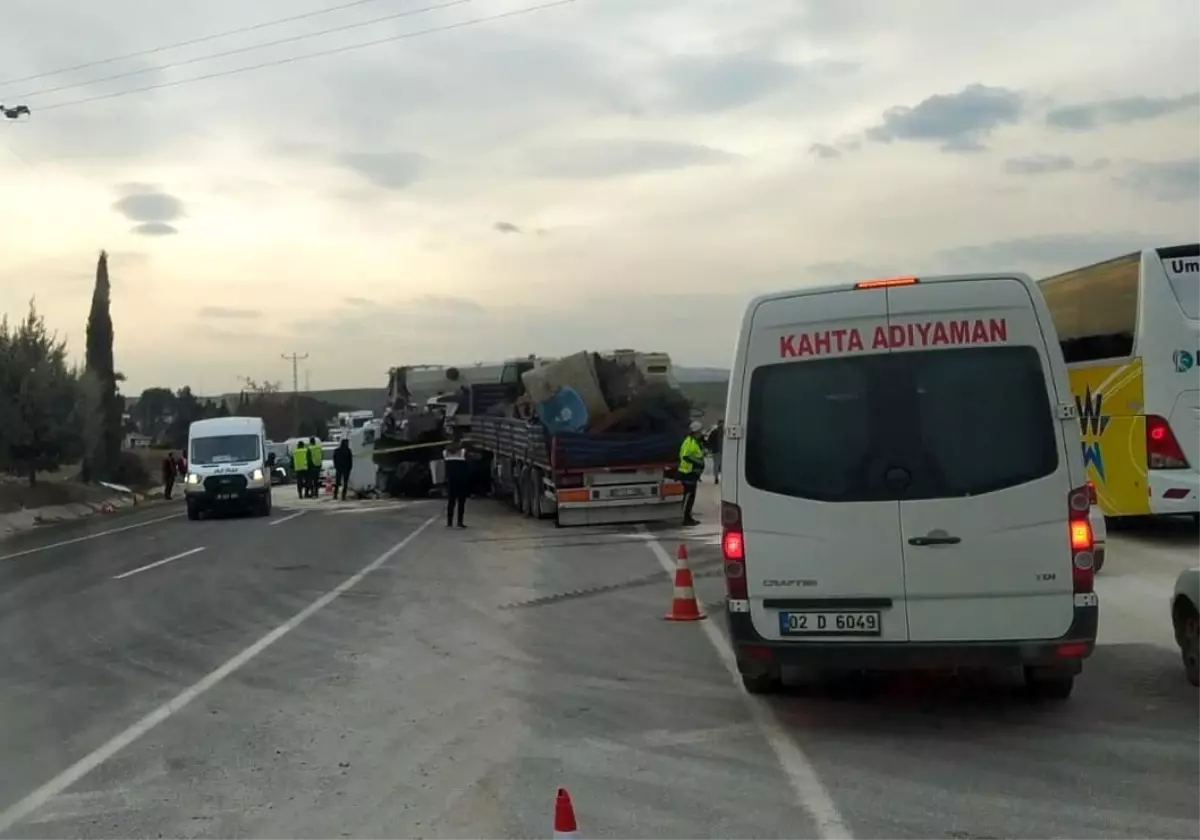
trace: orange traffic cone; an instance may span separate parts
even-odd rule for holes
[[[334,490],[334,478],[326,473],[324,485],[324,494],[328,496],[333,494]]]
[[[569,794],[565,788],[559,788],[556,797],[554,812],[553,838],[567,840],[578,840],[579,836],[574,809]]]
[[[676,621],[693,621],[707,618],[706,614],[701,610],[695,594],[692,574],[688,564],[688,552],[685,544],[680,543],[677,552],[677,563],[674,582],[674,594],[670,611],[663,617],[667,620]]]

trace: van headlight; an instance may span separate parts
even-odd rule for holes
[[[264,471],[260,468],[255,468],[251,475],[252,480],[257,481],[264,481]]]
[[[186,478],[186,483],[190,485],[196,485],[200,484],[200,475],[193,473],[189,473]]]

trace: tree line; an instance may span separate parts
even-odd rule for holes
[[[65,341],[47,327],[33,300],[20,323],[11,324],[6,316],[0,318],[0,470],[24,476],[33,486],[39,471],[57,471],[63,464],[80,463],[83,481],[105,480],[119,482],[127,479],[129,467],[122,458],[123,401],[118,388],[125,377],[115,369],[107,255],[102,251],[98,260],[90,312],[87,319],[85,360],[82,366],[70,362]]]
[[[246,378],[245,386],[232,402],[224,398],[209,400],[196,397],[188,386],[173,390],[160,386],[145,389],[137,399],[130,412],[132,423],[138,432],[147,436],[154,445],[180,450],[186,445],[188,429],[191,423],[197,420],[235,415],[262,417],[269,439],[283,440],[298,434],[306,437],[313,436],[323,439],[327,438],[329,422],[341,407],[303,395],[284,394],[277,382],[258,382]]]
[[[120,385],[126,379],[115,367],[108,255],[102,251],[98,258],[91,305],[87,320],[84,364],[72,363],[65,340],[49,329],[32,299],[25,317],[15,324],[0,316],[0,471],[24,477],[34,486],[39,472],[54,472],[66,465],[78,464],[83,482],[105,481],[135,485],[146,478],[142,461],[122,447],[127,433],[139,430],[157,444],[183,450],[190,424],[196,420],[236,414],[263,417],[269,436],[277,441],[298,434],[326,439],[329,422],[340,407],[307,396],[282,394],[277,383],[258,383],[248,380],[232,411],[226,400],[208,400],[197,397],[190,388],[150,387],[141,393],[127,419]]]

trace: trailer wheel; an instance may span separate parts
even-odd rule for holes
[[[525,507],[524,512],[527,517],[532,518],[538,518],[540,513],[540,500],[538,489],[540,485],[536,482],[537,476],[535,471],[531,470],[526,473],[525,492]]]
[[[536,468],[532,471],[531,480],[531,484],[533,491],[533,516],[539,520],[546,518],[546,505],[544,495],[544,475],[541,470]]]
[[[522,510],[522,485],[521,481],[522,471],[519,466],[514,465],[512,469],[512,484],[511,497],[512,505],[518,510]]]

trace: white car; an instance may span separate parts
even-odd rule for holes
[[[940,667],[1022,667],[1029,690],[1038,697],[1065,699],[1095,644],[1099,609],[1094,587],[1094,530],[1077,415],[1059,342],[1041,294],[1031,279],[1019,273],[890,279],[770,294],[751,301],[743,319],[730,378],[721,498],[728,622],[746,690],[766,693],[780,685],[784,666],[853,670]]]

